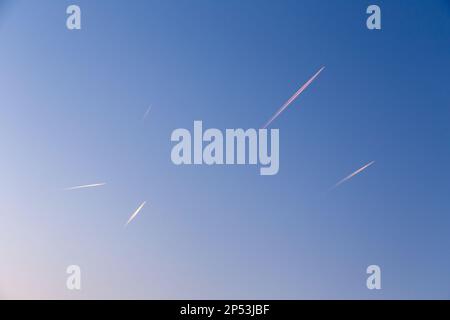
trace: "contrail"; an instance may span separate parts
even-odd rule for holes
[[[326,67],[322,67],[319,71],[302,86],[285,104],[280,108],[264,126],[263,129],[266,129],[283,111],[293,102],[294,102],[301,93],[308,88],[308,87],[318,76],[324,69]]]
[[[96,183],[98,184],[94,184],[78,186],[67,188],[65,189],[66,191],[73,190],[88,188],[97,187],[106,185],[106,183]]]
[[[150,106],[145,113],[142,120],[144,121],[146,119],[150,112],[152,108],[152,106]]]
[[[360,173],[375,163],[375,161],[372,161],[361,168],[357,170],[345,178],[340,181],[331,188],[331,190],[337,187],[343,183],[347,181]]]
[[[131,216],[125,225],[125,227],[136,217],[138,213],[142,210],[146,203],[146,201],[144,201],[141,205]]]

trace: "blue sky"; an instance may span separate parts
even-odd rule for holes
[[[450,154],[449,143],[450,5],[448,1],[245,1],[78,1],[10,1],[0,7],[0,88],[0,177],[0,298],[275,298],[348,298],[450,298],[449,225]],[[280,173],[264,178],[255,166],[174,166],[170,159],[172,130],[192,127],[194,120],[202,120],[206,128],[259,128],[304,83],[323,65],[327,69],[271,126],[280,130]],[[84,289],[74,293],[65,288],[67,265],[81,265]],[[365,285],[367,266],[373,263],[382,266],[382,291],[368,291]],[[82,31],[69,31],[65,26],[67,5],[78,4],[82,11]],[[366,27],[366,7],[377,3],[382,9],[382,31],[369,31]],[[372,160],[377,163],[335,190],[328,191],[335,183]],[[105,187],[68,192],[65,187],[106,181]],[[130,215],[145,200],[146,207],[127,229],[123,227]],[[142,116],[151,104],[152,110],[144,122]]]

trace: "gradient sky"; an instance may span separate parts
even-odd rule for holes
[[[305,299],[450,298],[450,167],[450,58],[450,1],[422,1],[297,1],[181,0],[173,1],[119,0],[28,1],[0,1],[0,298],[81,299],[103,298],[171,299]],[[194,120],[202,120],[205,128],[260,128],[302,84],[323,66],[327,67],[312,85],[271,126],[280,129],[280,170],[277,176],[260,176],[256,166],[174,166],[170,159],[170,133],[176,128],[192,128]],[[65,289],[67,265],[78,264],[82,271],[82,290],[78,293]],[[82,11],[82,31],[68,31],[65,25],[67,5],[78,4]],[[366,7],[377,3],[382,9],[382,31],[369,31],[366,27]],[[373,263],[382,268],[382,291],[369,291],[366,287],[366,268]],[[372,160],[375,165],[330,192],[332,185]],[[103,182],[108,185],[90,189],[66,191],[67,187]],[[126,229],[123,225],[144,200],[148,204]],[[151,104],[152,109],[144,122],[142,118]]]

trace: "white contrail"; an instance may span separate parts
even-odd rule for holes
[[[372,161],[354,172],[345,178],[340,181],[331,188],[331,190],[337,187],[343,183],[347,181],[360,173],[375,163],[375,161]]]
[[[88,188],[97,187],[106,185],[106,183],[96,183],[98,184],[94,184],[78,186],[67,188],[65,189],[66,191],[73,190]]]
[[[146,203],[146,201],[144,201],[141,205],[131,216],[125,225],[125,227],[136,217],[138,213],[142,210]]]
[[[145,113],[142,120],[144,121],[146,119],[150,112],[152,108],[152,106],[150,106]]]
[[[325,68],[326,67],[323,67],[312,77],[294,94],[270,119],[263,127],[262,129],[266,129],[286,108],[297,99],[297,98],[302,92],[308,88],[308,87],[318,76]]]

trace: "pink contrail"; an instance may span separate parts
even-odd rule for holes
[[[340,181],[331,188],[332,189],[336,188],[337,187],[343,183],[347,181],[360,173],[375,163],[375,161],[372,161],[356,171],[351,174],[345,178]]]
[[[283,112],[291,103],[295,101],[300,94],[309,87],[309,86],[318,76],[324,69],[326,67],[322,67],[319,71],[302,86],[285,104],[280,108],[264,126],[263,129],[265,129]]]

